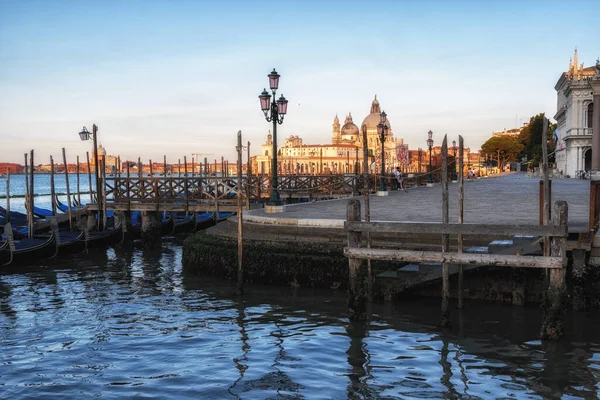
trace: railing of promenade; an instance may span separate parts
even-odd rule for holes
[[[195,176],[181,177],[128,177],[118,176],[104,178],[104,197],[109,208],[122,209],[138,208],[143,209],[178,209],[193,205],[235,204],[238,193],[242,193],[247,206],[251,202],[259,202],[270,196],[271,178],[267,175],[254,175],[252,176],[243,176],[240,183],[236,177]],[[327,174],[325,175],[287,175],[279,176],[278,187],[282,199],[319,199],[343,197],[362,194],[367,187],[369,191],[375,191],[381,176],[370,174]],[[411,186],[417,186],[426,182],[428,178],[427,173],[408,178],[404,181]],[[390,174],[385,181],[391,189],[395,181]],[[433,171],[433,181],[439,181],[441,175]]]

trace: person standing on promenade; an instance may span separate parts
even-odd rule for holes
[[[405,187],[404,189],[403,179],[404,181],[403,175],[400,170],[400,167],[396,167],[396,168],[394,171],[394,175],[396,179],[398,186],[397,190],[403,190],[405,193],[406,191]]]

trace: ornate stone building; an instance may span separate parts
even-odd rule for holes
[[[568,71],[562,73],[555,86],[557,93],[557,111],[553,118],[557,121],[557,128],[555,137],[557,141],[556,152],[556,168],[564,174],[575,178],[577,171],[584,170],[591,171],[592,149],[593,92],[591,84],[597,73],[596,67],[584,67],[583,63],[579,65],[577,51],[575,48],[574,57],[570,60]]]
[[[291,136],[285,139],[284,144],[278,151],[278,171],[282,174],[323,174],[354,173],[363,169],[363,138],[366,134],[367,147],[370,157],[370,167],[380,171],[381,153],[381,145],[377,127],[380,122],[381,110],[379,102],[376,97],[372,102],[370,112],[363,120],[360,129],[353,121],[351,113],[347,115],[342,126],[336,114],[332,126],[332,139],[330,144],[304,144],[302,139],[298,136]],[[385,163],[388,172],[398,165],[397,151],[403,143],[402,139],[394,138],[391,125],[388,119],[384,145]],[[261,154],[253,158],[253,172],[261,174],[269,174],[271,170],[272,146],[272,137],[269,133],[266,141],[261,147]]]

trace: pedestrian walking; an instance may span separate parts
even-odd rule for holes
[[[404,187],[404,182],[403,184],[404,178],[402,172],[400,171],[400,167],[396,167],[396,168],[394,171],[394,175],[396,179],[398,186],[397,190],[402,190],[406,193],[406,189]]]

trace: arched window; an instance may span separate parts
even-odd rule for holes
[[[593,103],[590,103],[587,108],[587,126],[588,128],[592,128],[593,114]]]

